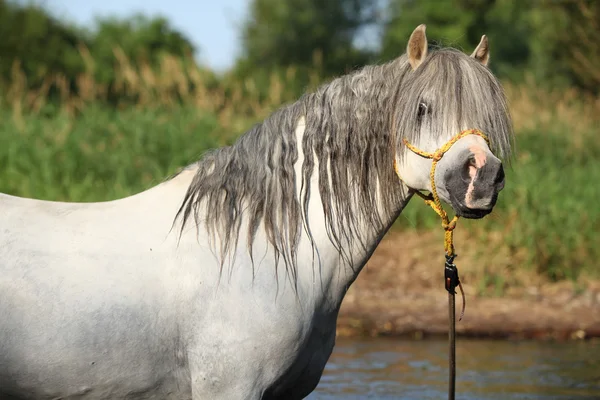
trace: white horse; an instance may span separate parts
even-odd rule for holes
[[[394,220],[417,190],[432,190],[429,177],[431,161],[406,150],[402,138],[425,151],[433,151],[465,128],[476,128],[488,134],[490,146],[479,136],[469,135],[457,141],[438,163],[434,179],[440,196],[458,215],[479,219],[490,212],[504,183],[501,159],[510,155],[512,129],[503,90],[487,66],[489,51],[485,35],[471,56],[451,49],[428,50],[424,24],[412,33],[405,54],[385,65],[371,66],[334,80],[278,111],[243,135],[233,146],[215,150],[174,177],[140,194],[114,201],[87,204],[43,201],[0,194],[0,399],[301,399],[315,389],[335,343],[337,314],[345,294]]]

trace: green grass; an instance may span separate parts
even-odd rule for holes
[[[63,114],[50,117],[31,115],[18,124],[9,113],[0,111],[2,122],[0,137],[0,191],[22,196],[54,200],[81,201],[98,201],[115,199],[138,192],[157,184],[180,168],[198,159],[205,150],[229,143],[232,135],[222,135],[215,117],[190,108],[163,110],[127,110],[117,111],[89,107],[76,120]]]
[[[198,159],[207,149],[231,143],[238,132],[230,132],[220,126],[216,116],[198,111],[195,107],[112,110],[90,105],[76,118],[60,113],[48,117],[41,113],[15,119],[10,111],[0,109],[0,191],[15,195],[53,200],[76,201],[98,201],[115,199],[136,193],[157,184],[181,167]],[[512,166],[507,169],[507,183],[495,212],[482,220],[474,221],[461,220],[460,226],[478,233],[483,241],[488,232],[502,231],[505,245],[515,250],[526,249],[523,267],[535,269],[553,280],[570,279],[575,280],[584,272],[589,276],[600,277],[600,245],[597,231],[600,226],[600,142],[593,131],[586,135],[570,136],[567,125],[555,124],[551,130],[532,130],[517,132],[518,151]],[[439,221],[432,211],[419,201],[412,201],[396,224],[397,229],[422,229],[439,228]]]

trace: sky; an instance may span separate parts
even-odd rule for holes
[[[142,12],[149,16],[162,16],[167,17],[173,27],[183,33],[199,50],[199,58],[200,62],[217,70],[224,70],[232,65],[238,53],[239,47],[238,35],[240,26],[247,12],[249,0],[34,0],[33,2],[42,5],[55,16],[72,22],[80,26],[93,26],[95,16],[111,16],[126,17],[138,12]]]

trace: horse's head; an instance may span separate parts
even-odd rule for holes
[[[447,145],[447,150],[439,160],[434,173],[435,185],[440,199],[450,204],[458,215],[468,218],[480,218],[491,212],[504,185],[504,174],[502,162],[498,157],[509,157],[512,129],[506,100],[499,82],[488,69],[489,51],[487,38],[483,36],[475,51],[470,55],[451,49],[429,51],[425,31],[425,25],[421,25],[414,30],[408,42],[406,55],[400,59],[403,74],[396,98],[396,111],[394,127],[396,131],[397,172],[401,178],[411,189],[432,191],[430,175],[432,160],[416,153],[416,149],[426,152],[433,153]],[[473,129],[483,132],[489,140],[476,134],[466,134],[452,144],[450,141],[462,132]]]

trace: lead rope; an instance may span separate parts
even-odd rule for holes
[[[416,193],[419,196],[440,216],[445,233],[444,244],[445,251],[444,280],[445,288],[448,292],[449,320],[449,380],[448,399],[455,400],[456,364],[456,340],[455,327],[456,323],[455,306],[455,290],[458,285],[463,301],[461,313],[459,321],[463,319],[466,303],[465,295],[458,275],[458,271],[454,261],[456,257],[453,241],[453,232],[460,217],[456,216],[450,220],[440,201],[435,184],[435,171],[437,164],[443,156],[459,139],[472,134],[480,136],[489,144],[489,140],[485,134],[477,129],[470,129],[461,132],[433,153],[423,151],[413,146],[405,138],[403,141],[407,148],[419,155],[426,158],[432,159],[432,166],[430,172],[431,194],[427,196],[417,190]],[[394,168],[397,174],[401,179],[397,165],[394,161]]]

